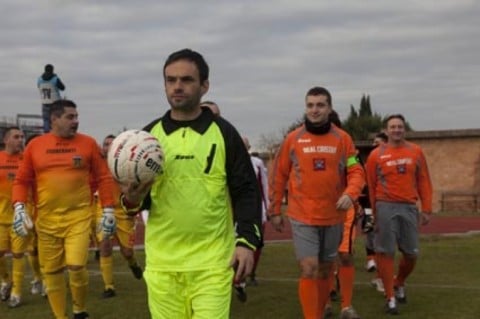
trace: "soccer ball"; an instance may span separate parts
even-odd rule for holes
[[[162,148],[157,139],[148,132],[140,130],[127,130],[120,134],[113,140],[107,155],[107,160],[108,166],[115,180],[122,184],[134,183],[135,184],[145,184],[153,181],[158,174],[162,171],[164,157]]]

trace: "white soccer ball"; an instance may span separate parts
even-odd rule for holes
[[[108,166],[115,180],[122,184],[132,183],[139,184],[144,184],[153,181],[158,174],[162,171],[164,157],[162,148],[158,140],[148,132],[140,130],[127,130],[120,134],[113,140],[107,155]]]

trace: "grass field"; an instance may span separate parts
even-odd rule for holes
[[[409,278],[407,287],[408,304],[400,306],[400,315],[396,318],[421,319],[480,319],[480,236],[456,237],[444,237],[433,236],[422,238],[421,256],[414,274]],[[270,243],[266,245],[258,271],[259,287],[248,287],[248,301],[243,304],[232,298],[232,319],[246,319],[275,318],[296,319],[302,317],[297,297],[297,284],[298,272],[290,242],[283,243]],[[90,293],[88,301],[89,312],[92,319],[149,319],[144,282],[134,279],[124,262],[116,255],[115,277],[117,296],[113,298],[104,300],[100,298],[103,287],[101,281],[98,265],[92,258],[89,264],[90,276]],[[363,270],[364,256],[362,246],[363,239],[359,238],[356,244],[357,258],[356,265],[357,269],[353,304],[363,319],[387,318],[383,311],[384,298],[369,285],[372,275]],[[29,295],[27,285],[30,278],[27,277],[23,305],[15,309],[9,309],[5,303],[0,304],[0,319],[46,319],[53,318],[45,298]],[[334,303],[335,311],[335,318],[338,318],[338,303]],[[143,258],[142,252],[138,252],[139,259]]]

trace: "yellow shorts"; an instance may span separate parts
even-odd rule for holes
[[[117,218],[116,232],[113,237],[122,247],[129,248],[133,248],[135,243],[136,227],[136,221],[135,217],[125,219],[121,219]],[[97,227],[96,237],[98,242],[101,242],[104,238],[103,232],[101,231],[100,227]],[[99,225],[101,221],[101,217],[97,219],[97,225]]]
[[[228,319],[230,315],[231,289],[232,289],[233,269],[229,267],[228,269],[207,270],[187,272],[158,272],[146,270],[144,275],[147,285],[149,307],[152,319]]]
[[[0,251],[10,251],[13,253],[24,253],[27,248],[27,237],[23,237],[19,236],[14,232],[11,224],[0,224]]]
[[[344,224],[343,234],[341,243],[338,249],[338,253],[346,253],[353,254],[353,247],[355,236],[355,217],[356,213],[353,205],[347,212]]]
[[[38,236],[38,240],[39,258],[40,264],[43,268],[45,273],[54,273],[68,265],[77,266],[83,266],[87,264],[89,241],[90,219],[84,219],[86,220],[76,222],[62,230],[60,235],[39,230],[37,234]]]
[[[30,231],[27,237],[27,251],[30,252],[38,251],[38,237],[35,229],[34,229]]]

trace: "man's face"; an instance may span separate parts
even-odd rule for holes
[[[189,113],[200,107],[199,105],[201,98],[208,90],[209,85],[207,80],[202,84],[200,83],[199,72],[194,62],[186,60],[179,60],[168,65],[165,69],[164,77],[165,79],[165,88],[168,101],[173,111],[185,112]]]
[[[389,143],[390,141],[394,143],[402,142],[405,138],[405,126],[404,122],[400,119],[397,118],[393,118],[388,121],[386,131],[387,136],[388,134],[388,139]]]
[[[306,98],[306,107],[305,114],[308,120],[314,124],[318,124],[319,125],[323,124],[327,122],[332,109],[331,105],[327,102],[327,96],[323,95],[308,95]]]
[[[5,148],[10,154],[15,154],[19,153],[23,150],[24,144],[24,135],[22,131],[15,129],[11,129],[4,138]]]
[[[78,118],[78,114],[75,107],[64,107],[64,113],[60,117],[52,116],[52,131],[57,135],[64,138],[73,138],[77,132],[79,123]]]
[[[108,137],[104,139],[102,146],[102,153],[104,157],[106,157],[110,148],[112,142],[114,138]]]

